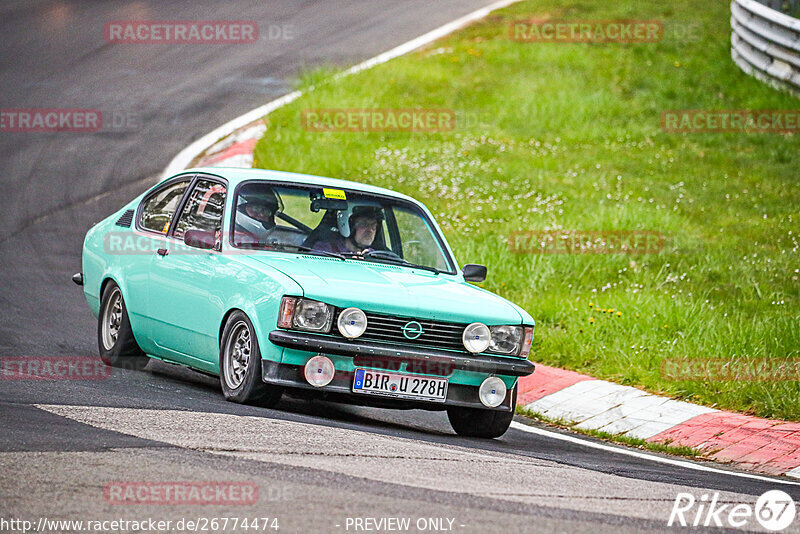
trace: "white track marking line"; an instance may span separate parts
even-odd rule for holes
[[[752,479],[772,483],[796,486],[800,486],[800,482],[771,478],[753,474],[734,472],[729,471],[691,462],[656,456],[628,449],[616,447],[590,441],[574,436],[567,435],[530,426],[512,420],[511,428],[525,432],[605,451],[651,461],[698,471],[710,472],[723,475]]]
[[[304,94],[300,91],[294,91],[252,110],[222,125],[193,142],[178,153],[168,165],[162,174],[162,178],[166,178],[183,170],[199,155],[207,148],[229,134],[242,127],[265,116],[273,111],[290,103]],[[354,66],[334,78],[356,73],[386,62],[390,60],[408,53],[448,34],[470,23],[485,17],[492,11],[506,7],[521,0],[500,0],[466,15],[405,43]]]

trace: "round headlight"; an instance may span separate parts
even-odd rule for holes
[[[327,357],[320,355],[311,358],[304,367],[304,375],[309,384],[316,387],[323,387],[331,382],[335,374],[335,370],[333,362]]]
[[[523,330],[521,326],[490,326],[491,338],[491,342],[489,348],[490,351],[504,354],[518,355],[523,337]]]
[[[479,396],[481,403],[490,408],[498,407],[505,400],[507,389],[504,382],[500,378],[492,376],[485,379],[482,383],[479,389]]]
[[[293,326],[298,329],[309,331],[324,332],[329,331],[332,321],[332,311],[329,305],[318,301],[306,299],[300,299],[296,302],[293,318]]]
[[[351,307],[344,310],[340,313],[337,324],[339,332],[345,337],[349,339],[357,338],[363,334],[367,327],[367,317],[363,311],[355,307]]]
[[[479,353],[484,351],[489,347],[491,340],[491,334],[489,328],[483,323],[476,322],[469,325],[465,328],[462,336],[462,340],[465,348],[472,353]]]

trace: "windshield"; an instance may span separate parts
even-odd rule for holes
[[[249,181],[237,187],[231,237],[232,246],[239,248],[278,250],[284,252],[321,254],[369,261],[421,267],[453,274],[455,270],[440,236],[424,212],[411,202],[349,190],[325,188],[299,184],[295,185],[276,184],[264,181]]]

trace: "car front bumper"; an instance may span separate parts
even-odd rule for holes
[[[449,369],[485,375],[504,375],[510,377],[526,376],[534,371],[534,364],[528,360],[507,358],[485,355],[463,355],[442,350],[394,346],[375,342],[342,340],[306,333],[277,330],[269,333],[269,339],[273,344],[289,349],[302,351],[311,355],[322,354],[354,359],[354,366],[370,367],[393,372],[446,376]],[[321,388],[313,387],[304,379],[303,366],[262,360],[262,378],[264,382],[279,386],[302,389],[312,394],[325,396],[333,400],[384,407],[441,410],[454,406],[484,409],[489,409],[480,402],[477,386],[449,382],[446,402],[436,402],[376,397],[352,393],[353,371],[337,369],[333,382]],[[513,389],[509,389],[505,402],[492,410],[513,411],[512,398]],[[365,359],[374,358],[381,361],[382,365],[361,364]],[[407,367],[400,372],[401,366]]]
[[[305,333],[276,330],[269,333],[269,340],[278,346],[318,353],[353,357],[358,356],[368,356],[403,362],[411,362],[428,366],[451,367],[455,369],[480,373],[511,376],[526,376],[534,373],[534,364],[526,359],[515,359],[486,355],[464,355],[442,350],[422,348],[401,347],[368,341],[350,341]]]

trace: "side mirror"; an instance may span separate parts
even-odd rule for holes
[[[187,246],[201,249],[210,250],[214,249],[216,244],[215,233],[201,230],[186,230],[184,237],[184,242]]]
[[[465,264],[462,269],[463,275],[465,280],[469,282],[482,282],[486,280],[487,274],[487,267],[483,265],[475,264]]]

